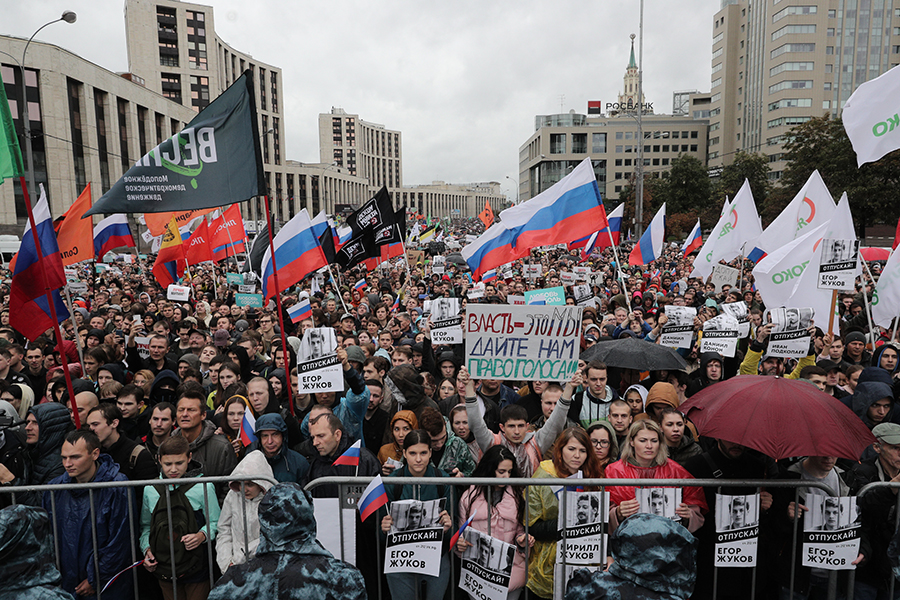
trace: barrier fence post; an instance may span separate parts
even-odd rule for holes
[[[136,556],[136,541],[140,538],[135,536],[134,491],[132,487],[126,487],[126,493],[128,505],[129,528],[131,544],[131,564],[137,563]],[[131,572],[133,583],[135,598],[139,598],[138,572],[136,566]]]
[[[52,523],[55,557],[56,565],[57,569],[61,571],[58,528],[56,515],[57,515],[55,495],[55,490],[50,490],[51,508],[52,512],[51,519]]]
[[[248,526],[246,505],[245,498],[245,486],[246,482],[242,480],[241,483],[241,501],[242,515],[244,530],[244,550],[246,559],[249,560],[249,543],[248,538],[249,530]]]
[[[101,600],[101,591],[103,584],[100,577],[99,562],[99,548],[97,534],[97,524],[93,490],[89,488],[88,494],[91,522],[91,529],[93,553],[94,553],[93,560],[95,576],[95,590],[98,600]]]
[[[204,514],[206,531],[205,538],[206,552],[208,559],[208,564],[210,587],[211,589],[215,585],[213,568],[212,547],[211,524],[209,514],[210,516],[208,497],[208,487],[206,483],[201,483],[203,491],[204,505]]]
[[[174,538],[172,518],[171,496],[168,484],[163,484],[166,499],[168,535],[170,550],[170,557],[172,561],[171,569],[173,594],[173,599],[177,600],[178,596],[177,583],[177,573],[174,561],[175,552],[174,545]]]
[[[794,503],[793,530],[792,544],[791,565],[789,585],[789,598],[793,598],[796,567],[796,560],[797,538],[799,523],[800,504],[799,503],[799,487],[795,488]]]

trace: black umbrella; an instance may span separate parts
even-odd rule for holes
[[[455,265],[465,271],[468,271],[469,267],[465,260],[460,253],[452,253],[447,256],[446,261]]]
[[[640,371],[675,370],[687,370],[687,365],[684,359],[673,349],[643,340],[627,337],[627,338],[594,344],[579,356],[584,361],[599,360],[610,366],[633,369]]]

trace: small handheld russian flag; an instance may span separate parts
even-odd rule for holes
[[[256,420],[251,408],[248,404],[245,409],[241,424],[239,435],[242,443],[245,447],[257,441],[257,437],[255,434],[255,430]]]
[[[475,517],[477,513],[477,508],[470,516],[451,537],[449,549],[453,550],[458,541],[460,536],[471,523]]]
[[[399,295],[397,295],[391,307],[391,312],[395,312],[399,307]]]
[[[312,313],[310,301],[307,299],[303,299],[296,304],[288,308],[288,313],[293,323],[297,323],[303,320],[312,318]]]
[[[366,287],[367,287],[367,283],[365,278],[358,280],[354,286],[354,290],[360,291]]]
[[[377,475],[366,488],[359,500],[358,506],[361,516],[361,521],[365,521],[369,516],[388,503],[388,498],[382,480],[381,475]]]
[[[354,444],[349,447],[345,452],[334,461],[333,466],[343,465],[354,466],[358,466],[360,461],[361,441],[357,440]]]

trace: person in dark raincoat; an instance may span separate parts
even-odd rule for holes
[[[316,539],[316,522],[310,497],[297,483],[283,483],[271,488],[259,505],[260,542],[255,556],[246,563],[230,567],[210,593],[208,600],[306,600],[312,598],[319,600],[366,600],[366,588],[360,572],[354,566],[334,558]]]
[[[673,520],[651,514],[639,513],[628,518],[620,524],[610,542],[614,562],[607,571],[590,572],[586,569],[576,570],[568,584],[564,600],[684,600],[692,595],[696,579],[696,540],[688,530]]]
[[[0,600],[72,600],[72,596],[60,588],[61,576],[55,565],[51,527],[47,512],[42,509],[23,505],[14,505],[0,511]]]

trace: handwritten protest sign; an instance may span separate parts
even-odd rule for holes
[[[580,347],[582,308],[575,306],[533,306],[485,305],[469,305],[463,322],[466,344],[466,365],[472,377],[478,379],[535,380],[566,382],[577,369]]]

